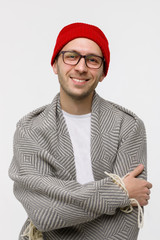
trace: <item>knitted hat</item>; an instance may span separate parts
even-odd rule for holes
[[[92,40],[98,44],[101,49],[103,55],[105,59],[105,64],[104,73],[106,77],[108,71],[110,59],[110,54],[108,41],[106,37],[102,31],[97,27],[96,26],[84,23],[73,23],[64,27],[60,32],[57,38],[53,54],[51,61],[51,65],[53,65],[54,62],[57,55],[64,46],[73,39],[82,37],[83,38],[87,38]]]

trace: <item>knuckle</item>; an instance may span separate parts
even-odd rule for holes
[[[148,196],[151,192],[148,188]]]

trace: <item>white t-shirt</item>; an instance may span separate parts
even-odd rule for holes
[[[84,184],[94,180],[92,169],[90,151],[91,142],[90,144],[91,134],[91,113],[83,115],[74,115],[67,113],[63,111],[63,115],[64,115],[72,143],[74,153],[76,170],[77,181],[82,184]]]

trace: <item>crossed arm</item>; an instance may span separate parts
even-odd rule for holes
[[[46,151],[41,149],[39,145],[24,130],[23,127],[18,127],[15,134],[14,149],[14,157],[10,169],[10,176],[14,181],[14,192],[17,198],[23,205],[29,217],[37,228],[41,231],[50,231],[56,229],[75,225],[91,221],[104,214],[110,215],[115,214],[117,208],[122,208],[128,206],[130,203],[129,198],[135,198],[141,206],[147,205],[149,199],[150,191],[152,184],[143,179],[137,178],[143,171],[144,166],[142,165],[137,166],[124,180],[125,185],[129,196],[117,185],[109,177],[83,185],[80,184],[70,177],[63,167],[59,165],[55,158]]]

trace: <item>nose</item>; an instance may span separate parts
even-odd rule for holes
[[[88,69],[85,62],[85,58],[82,57],[78,63],[79,64],[75,65],[75,70],[79,71],[80,73],[87,72]]]

